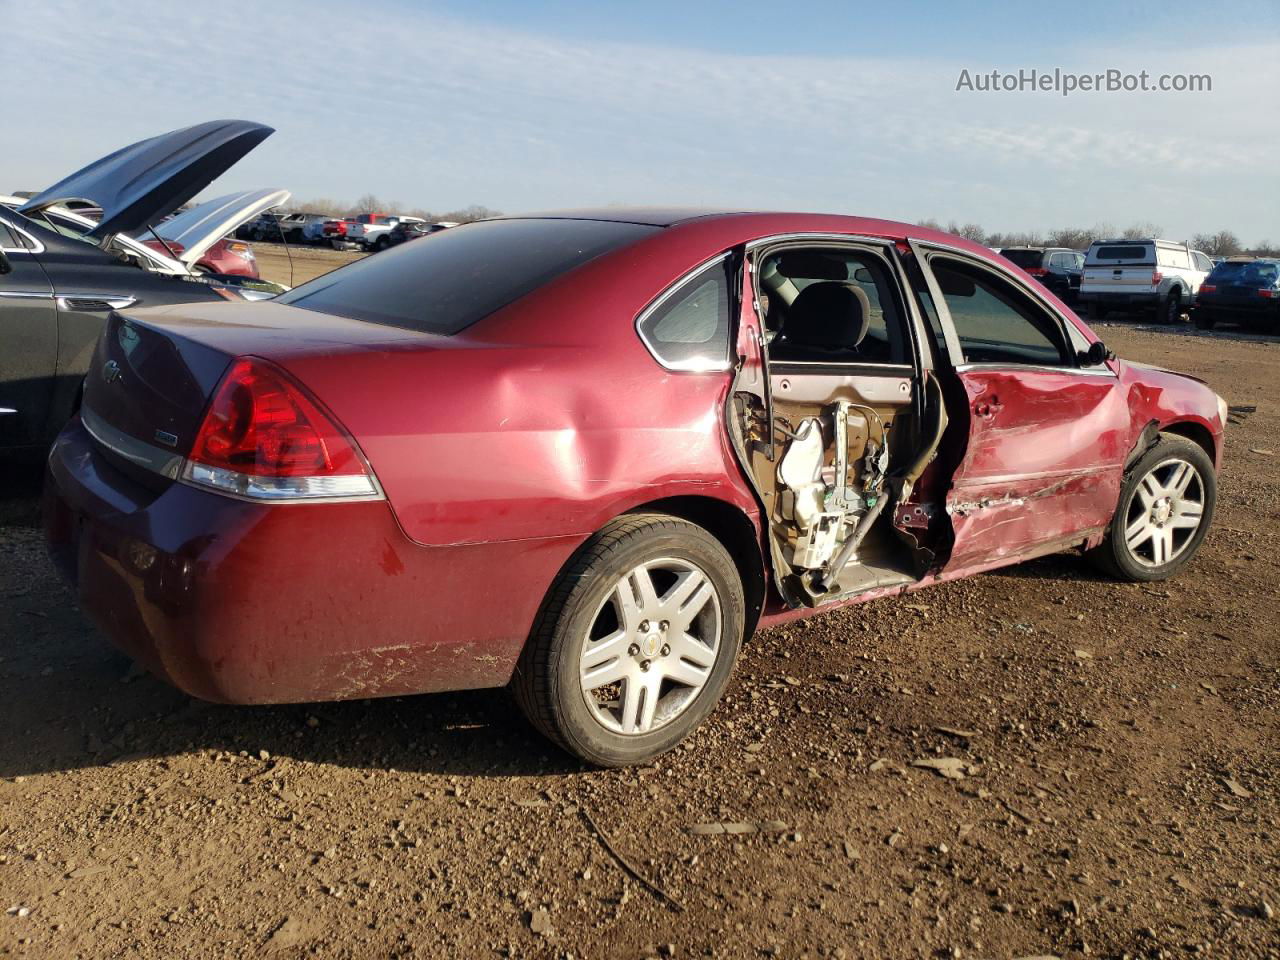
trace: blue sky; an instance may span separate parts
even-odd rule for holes
[[[127,142],[204,119],[238,117],[270,123],[279,131],[205,193],[283,185],[301,199],[322,196],[349,201],[364,193],[440,211],[478,202],[508,211],[600,204],[675,204],[849,212],[906,220],[934,217],[1004,230],[1153,221],[1172,237],[1229,227],[1249,242],[1280,241],[1280,129],[1280,9],[1268,3],[1001,3],[675,2],[634,3],[291,0],[213,8],[138,0],[126,3],[0,0],[5,46],[27,81],[6,98],[7,147],[0,161],[0,190],[34,189]],[[976,93],[955,91],[959,73],[1057,68],[1084,74],[1106,69],[1212,75],[1211,93]]]

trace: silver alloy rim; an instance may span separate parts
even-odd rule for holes
[[[1173,456],[1157,464],[1140,481],[1130,502],[1124,533],[1127,550],[1137,563],[1152,568],[1166,565],[1187,550],[1202,522],[1205,503],[1204,485],[1198,470],[1190,462]]]
[[[723,619],[720,600],[714,584],[702,569],[688,560],[662,557],[639,565],[620,578],[596,610],[580,657],[580,685],[585,700],[595,719],[608,730],[625,735],[644,735],[667,725],[689,708],[708,681],[720,651]]]

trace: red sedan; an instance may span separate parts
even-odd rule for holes
[[[97,350],[79,416],[63,431],[50,457],[45,517],[50,546],[93,619],[124,649],[192,695],[232,703],[290,702],[511,685],[533,724],[562,746],[597,765],[641,762],[673,747],[709,714],[726,685],[740,645],[757,627],[934,584],[1058,551],[1078,551],[1125,580],[1162,580],[1190,562],[1212,522],[1225,402],[1199,380],[1117,359],[1062,302],[988,248],[907,224],[837,216],[612,210],[479,221],[356,263],[262,303],[172,306],[114,314]]]
[[[195,272],[225,275],[241,276],[253,279],[259,279],[259,271],[252,247],[247,243],[229,238],[224,238],[215,242],[207,249],[194,266]],[[166,244],[154,239],[143,239],[143,243],[159,252],[180,256],[185,251],[181,244],[170,242]]]

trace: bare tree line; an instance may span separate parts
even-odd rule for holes
[[[351,217],[366,213],[382,213],[417,217],[434,222],[442,221],[467,222],[500,215],[500,211],[494,210],[482,205],[474,204],[462,209],[439,212],[432,211],[419,207],[411,207],[401,201],[384,201],[372,194],[364,194],[352,204],[323,197],[300,201],[294,200],[278,209],[284,212],[302,212],[332,215],[336,218]]]
[[[1094,240],[1113,239],[1137,239],[1159,237],[1164,233],[1160,225],[1149,222],[1139,222],[1118,231],[1112,224],[1100,223],[1089,228],[1071,227],[1052,229],[1047,231],[995,232],[989,233],[979,224],[950,222],[944,226],[935,219],[926,219],[917,224],[957,235],[992,248],[1023,246],[1057,246],[1080,250],[1086,249]],[[1223,229],[1213,233],[1198,233],[1189,240],[1193,248],[1215,257],[1246,255],[1275,257],[1280,255],[1280,247],[1268,240],[1248,249],[1232,231]]]

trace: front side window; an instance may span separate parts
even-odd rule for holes
[[[932,257],[929,262],[949,313],[966,363],[1005,363],[1058,366],[1067,365],[1068,350],[1062,329],[1057,320],[1005,279],[969,263],[944,257]]]
[[[639,319],[638,329],[648,349],[662,365],[673,370],[696,371],[723,370],[728,362],[730,316],[730,281],[727,258],[712,264],[681,284]]]

